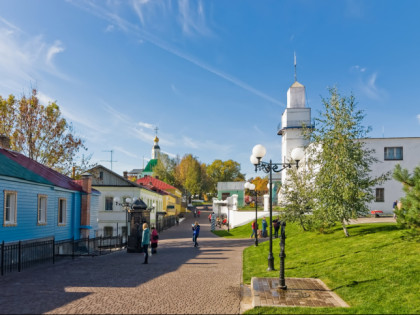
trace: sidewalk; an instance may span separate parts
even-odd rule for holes
[[[47,264],[25,270],[20,273],[8,274],[0,279],[0,296],[1,314],[29,314],[40,313],[63,314],[137,314],[141,313],[154,314],[238,314],[240,310],[242,266],[242,252],[245,247],[252,245],[252,240],[229,240],[215,236],[211,233],[206,211],[198,218],[194,218],[189,213],[180,224],[162,232],[159,241],[158,253],[149,258],[149,265],[142,265],[143,254],[129,254],[124,251],[100,257],[83,257],[73,260],[62,261],[54,265]],[[201,232],[198,241],[200,248],[193,248],[191,224],[198,219],[201,226]]]

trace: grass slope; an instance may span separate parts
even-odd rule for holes
[[[352,225],[348,227],[351,237],[345,238],[342,230],[339,226],[329,234],[321,234],[313,232],[302,232],[298,226],[290,224],[286,227],[286,250],[285,273],[286,277],[298,277],[319,278],[350,305],[350,308],[302,308],[262,307],[249,310],[247,314],[375,314],[420,314],[420,243],[413,241],[407,241],[402,239],[404,231],[397,228],[396,224],[387,223]],[[266,272],[269,243],[268,238],[257,247],[252,246],[246,249],[243,254],[243,281],[249,285],[252,277],[278,277],[278,271]],[[229,231],[219,231],[215,234],[231,238],[250,237],[252,227],[248,224]],[[279,271],[279,239],[273,239],[273,254],[275,258],[275,268]]]

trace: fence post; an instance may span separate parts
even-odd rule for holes
[[[99,255],[101,255],[102,241],[102,236],[103,238],[102,234],[100,238],[99,251]]]
[[[1,273],[2,277],[4,273],[4,245],[5,247],[4,243],[5,245],[4,239],[2,242],[1,257]]]
[[[74,235],[72,238],[72,259],[74,259],[74,248],[75,244]]]
[[[90,253],[90,235],[88,235],[88,242],[87,240],[88,244],[87,248],[88,252],[88,256]]]
[[[19,241],[18,246],[18,272],[21,272],[21,262],[22,264],[21,259],[21,241]]]
[[[52,251],[53,259],[53,264],[55,264],[55,236],[54,236],[52,241],[53,245]]]

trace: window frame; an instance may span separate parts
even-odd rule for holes
[[[111,237],[113,236],[114,228],[113,226],[104,226],[103,231],[103,237]],[[111,232],[110,235],[106,235],[109,233],[106,233],[106,229],[107,231],[109,230]]]
[[[67,209],[67,199],[62,197],[58,199],[58,206],[57,221],[57,225],[60,226],[64,226],[66,225]],[[64,205],[64,210],[61,209],[61,205],[63,201]],[[61,214],[62,219],[60,222],[60,212]]]
[[[387,161],[399,161],[403,160],[403,146],[394,146],[392,147],[384,147],[384,160]],[[393,157],[389,158],[387,154],[387,151],[393,149]],[[401,158],[397,158],[397,149],[401,149]]]
[[[375,191],[375,202],[385,202],[385,195],[384,188],[376,188]],[[379,195],[379,199],[378,197]]]
[[[5,190],[4,191],[4,205],[3,209],[4,209],[3,213],[4,213],[3,221],[3,225],[4,227],[11,226],[17,226],[17,191]],[[9,218],[11,218],[7,221],[6,222],[7,206],[7,196],[10,196],[8,195],[13,195],[14,197],[14,202],[10,202],[12,201],[9,197],[9,202],[10,204],[8,208],[9,209]],[[13,211],[11,211],[11,207]],[[14,220],[9,220],[12,219]]]
[[[108,211],[113,211],[114,209],[114,200],[113,202],[114,198],[111,196],[105,196],[105,204],[104,208],[106,208],[103,210]],[[111,199],[111,209],[107,209],[107,198],[108,200]]]
[[[38,194],[38,198],[37,219],[37,225],[46,225],[47,223],[47,218],[48,200],[48,196],[44,194]],[[44,197],[45,199],[45,209],[41,209],[42,204],[41,201]],[[43,222],[42,219],[42,215],[41,211],[44,210],[44,216],[45,220]]]

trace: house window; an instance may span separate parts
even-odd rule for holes
[[[384,160],[403,160],[403,147],[385,147],[384,150]]]
[[[103,173],[104,175],[103,171],[100,171],[99,176],[100,174],[99,178],[100,176],[100,180],[103,180]]]
[[[108,211],[112,211],[113,209],[113,197],[105,197],[105,210]]]
[[[42,224],[42,225],[46,224],[47,203],[47,196],[45,195],[38,195],[38,224]]]
[[[66,213],[67,203],[66,199],[62,198],[59,198],[58,205],[58,225],[65,225],[66,223]]]
[[[376,196],[375,201],[378,202],[384,202],[384,188],[376,188]]]
[[[112,237],[113,235],[113,227],[111,226],[107,226],[105,227],[104,228],[104,237]]]
[[[125,236],[126,238],[127,234],[127,227],[125,226],[123,226],[121,230],[122,236]]]
[[[4,226],[16,225],[17,223],[17,192],[15,191],[4,191]]]

